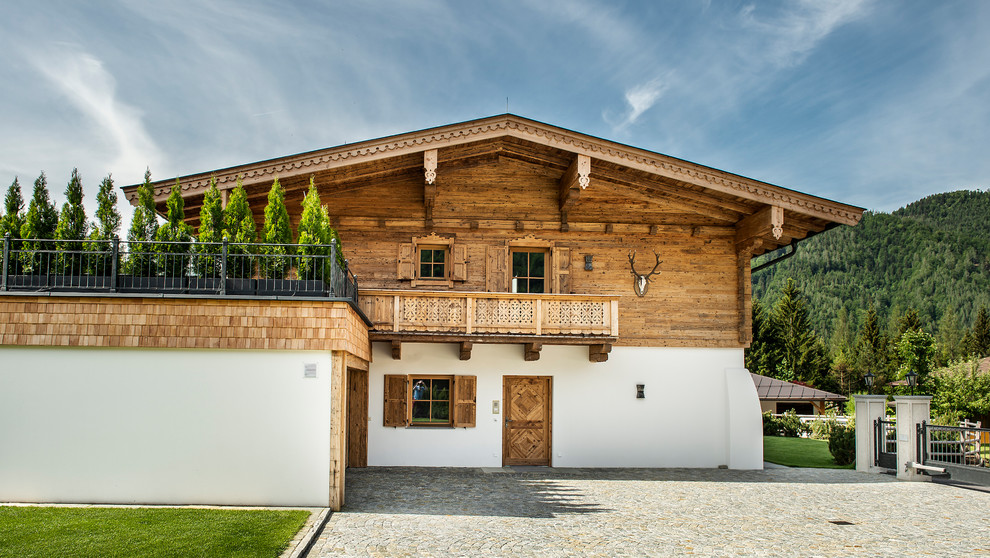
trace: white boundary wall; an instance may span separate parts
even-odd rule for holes
[[[329,499],[330,378],[331,354],[323,352],[285,351],[96,349],[0,346],[0,501],[180,504],[327,506]],[[317,364],[317,378],[304,378],[305,364]]]
[[[552,376],[552,464],[556,467],[672,467],[762,469],[762,428],[759,399],[749,373],[743,367],[743,349],[650,348],[614,347],[606,363],[590,363],[586,347],[544,345],[539,361],[525,362],[521,345],[474,345],[471,360],[460,361],[458,345],[402,343],[402,360],[392,360],[389,344],[374,343],[370,379],[369,466],[502,466],[503,375],[531,375]],[[387,374],[460,374],[477,376],[477,427],[464,429],[383,427],[383,377]],[[636,384],[645,384],[645,399],[636,399]],[[499,401],[499,414],[493,414],[493,401]]]

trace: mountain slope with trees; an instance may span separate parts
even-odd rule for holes
[[[916,310],[923,329],[933,333],[939,329],[955,327],[961,331],[973,325],[980,307],[990,307],[990,191],[957,191],[929,196],[891,213],[867,212],[857,227],[840,227],[801,242],[797,255],[753,275],[753,297],[771,307],[781,296],[789,279],[793,279],[808,301],[809,322],[817,334],[827,339],[846,333],[843,329],[856,331],[863,325],[868,309],[873,305],[884,328],[894,329],[898,320],[911,309]]]

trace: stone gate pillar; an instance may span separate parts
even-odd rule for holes
[[[856,445],[856,470],[863,472],[880,472],[885,470],[874,466],[874,456],[875,440],[874,421],[885,416],[886,395],[853,394],[855,405]]]
[[[901,480],[918,481],[928,481],[932,478],[923,474],[918,470],[906,467],[907,463],[921,461],[917,449],[917,425],[924,421],[930,420],[930,396],[894,396],[897,421],[896,425],[897,439],[897,478]]]

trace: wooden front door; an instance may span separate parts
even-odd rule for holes
[[[368,370],[348,369],[347,418],[347,467],[367,467],[368,413]]]
[[[503,445],[503,466],[516,465],[534,465],[551,466],[551,377],[504,376],[504,393],[503,406],[504,410]]]

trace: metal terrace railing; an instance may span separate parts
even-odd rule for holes
[[[44,239],[11,239],[8,234],[3,240],[2,260],[0,264],[0,291],[43,292],[144,293],[210,296],[303,297],[347,298],[357,305],[358,284],[335,242],[328,245],[305,245],[244,243],[164,242],[107,240],[59,241]]]

